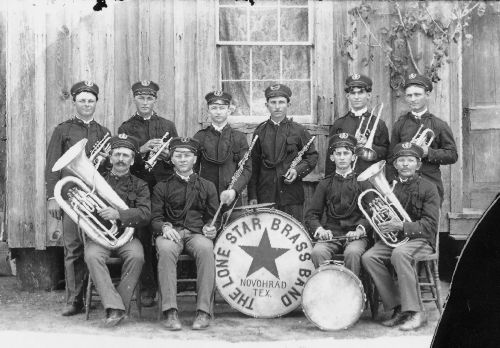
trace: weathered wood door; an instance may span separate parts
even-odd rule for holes
[[[470,26],[470,32],[474,36],[470,46],[464,45],[463,66],[463,104],[464,108],[463,119],[464,200],[464,208],[485,209],[500,190],[500,49],[500,6],[490,3],[484,17],[473,16]]]

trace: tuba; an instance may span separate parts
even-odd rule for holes
[[[127,205],[109,185],[99,173],[93,164],[85,154],[85,146],[88,140],[82,139],[65,152],[53,166],[52,171],[66,170],[76,176],[66,176],[57,182],[54,189],[54,197],[63,210],[74,222],[78,224],[90,239],[107,249],[116,249],[122,246],[132,239],[134,232],[134,228],[130,227],[123,229],[119,228],[116,221],[110,221],[103,219],[98,215],[97,211],[108,206],[118,209],[128,209]],[[67,183],[71,187],[65,191],[64,198],[62,191]]]
[[[369,135],[366,142],[363,146],[356,149],[356,155],[362,159],[366,161],[374,161],[377,157],[377,153],[373,149],[373,143],[375,135],[381,115],[383,107],[383,103],[381,103],[378,112],[377,116]],[[361,132],[362,125],[364,120],[362,119],[358,128],[356,131],[356,138],[359,138],[361,134],[366,137],[369,128],[370,122],[373,116],[373,110],[369,117],[364,131]]]
[[[402,222],[411,222],[411,219],[393,192],[389,184],[385,178],[384,171],[385,161],[381,161],[372,165],[364,171],[358,176],[357,181],[364,181],[368,180],[376,189],[368,189],[362,192],[358,198],[358,207],[369,222],[375,231],[386,245],[390,247],[397,247],[407,242],[410,239],[398,233],[383,233],[378,226],[382,223],[395,219]],[[368,204],[371,214],[367,212],[363,204],[363,199],[368,193],[372,193],[375,197]]]
[[[421,129],[425,126],[422,123],[414,136],[411,140],[410,142],[416,145],[421,146],[425,146],[429,147],[433,141],[435,136],[435,134],[433,130],[429,128],[427,128],[423,130]]]

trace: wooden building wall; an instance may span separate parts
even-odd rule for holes
[[[108,1],[108,8],[94,13],[87,0],[43,1],[18,1],[9,4],[6,41],[7,121],[7,193],[9,241],[10,248],[29,247],[41,249],[58,243],[47,237],[47,220],[44,181],[45,151],[54,126],[71,116],[72,106],[69,90],[74,81],[93,80],[99,85],[101,92],[96,112],[96,120],[114,130],[134,112],[130,87],[133,82],[146,79],[157,81],[161,87],[157,108],[158,113],[174,121],[181,135],[192,135],[206,121],[203,95],[208,91],[218,87],[215,32],[216,0],[146,0]],[[317,136],[316,144],[321,155],[318,167],[307,179],[306,192],[309,199],[317,181],[323,175],[328,129],[334,119],[345,112],[347,103],[343,90],[344,78],[355,72],[369,74],[374,81],[373,101],[385,102],[383,117],[389,128],[406,109],[401,100],[389,87],[389,73],[382,53],[376,47],[361,45],[353,53],[354,61],[341,56],[340,39],[355,28],[361,41],[374,43],[361,22],[350,17],[348,10],[362,1],[312,1],[314,37],[313,57],[314,123],[306,126]],[[433,91],[430,109],[453,126],[456,140],[460,142],[460,83],[461,65],[456,52],[452,49],[451,62],[441,70],[442,80]],[[377,10],[370,24],[374,33],[392,23],[390,2],[369,2]],[[450,183],[460,179],[449,167],[444,167],[445,199],[443,213],[452,210],[453,195]],[[413,47],[425,56],[418,64],[430,61],[432,50],[427,40],[419,39]],[[256,124],[234,125],[250,135]],[[435,11],[448,11],[453,3],[442,1]],[[441,231],[448,231],[448,219],[442,219]],[[366,66],[363,58],[370,56],[374,58]]]

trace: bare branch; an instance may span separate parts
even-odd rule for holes
[[[411,46],[406,33],[406,27],[405,27],[400,8],[398,3],[397,2],[395,3],[401,25],[404,27],[403,33],[407,45],[408,51],[412,64],[414,68],[420,76],[422,74],[419,69],[414,58]]]

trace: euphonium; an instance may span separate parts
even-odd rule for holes
[[[367,161],[374,161],[377,157],[377,153],[372,148],[375,135],[381,115],[383,107],[383,103],[381,103],[376,119],[366,142],[363,146],[356,149],[356,155],[360,158]],[[356,137],[358,138],[362,135],[366,137],[369,127],[370,122],[373,115],[373,109],[365,127],[365,130],[361,133],[361,127],[363,123],[363,119],[362,119],[358,128],[356,132]]]
[[[65,170],[77,176],[66,176],[57,182],[54,189],[54,197],[66,214],[81,227],[88,237],[98,244],[108,249],[116,249],[127,243],[133,236],[134,228],[128,227],[123,230],[118,227],[116,221],[103,220],[96,212],[101,209],[110,206],[116,209],[128,209],[127,205],[109,185],[85,155],[85,146],[88,139],[82,139],[65,152],[53,166],[52,171]],[[62,193],[63,187],[68,184],[72,184],[66,194],[64,199]]]
[[[372,165],[360,174],[357,179],[359,181],[369,180],[376,189],[368,189],[362,192],[358,198],[358,207],[376,232],[385,244],[391,247],[396,247],[407,242],[410,239],[401,233],[383,233],[378,226],[382,223],[395,219],[402,222],[411,222],[411,219],[393,192],[389,184],[385,178],[384,171],[385,161],[381,161]],[[367,193],[371,193],[376,196],[368,205],[371,211],[371,216],[366,210],[363,204],[363,198]]]
[[[427,128],[423,130],[421,129],[425,126],[422,123],[414,136],[411,140],[410,142],[416,145],[421,146],[425,146],[429,147],[434,139],[435,135],[435,134],[432,129],[428,128]]]

